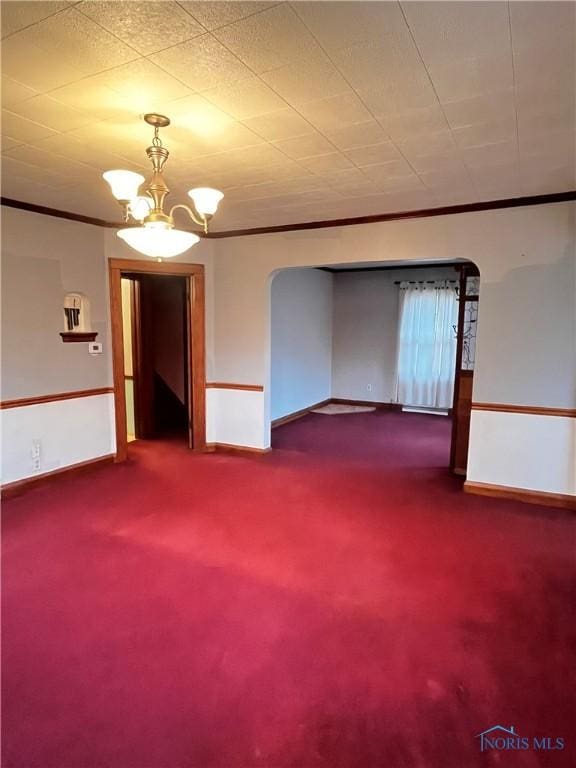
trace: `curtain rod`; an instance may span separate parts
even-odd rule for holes
[[[398,281],[394,281],[394,284],[398,285],[404,282],[406,282],[412,284],[422,284],[426,283],[433,284],[437,282],[459,283],[458,282],[460,281],[454,280],[439,280],[417,281],[400,281],[396,280]]]

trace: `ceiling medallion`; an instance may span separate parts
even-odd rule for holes
[[[139,194],[139,189],[146,179],[141,174],[124,170],[113,170],[105,172],[103,176],[110,186],[113,195],[122,206],[124,222],[137,221],[142,225],[118,230],[117,235],[131,247],[144,255],[159,258],[167,258],[179,255],[197,243],[200,239],[195,233],[174,228],[173,212],[178,209],[184,209],[193,221],[207,233],[210,221],[224,195],[219,190],[208,188],[192,188],[188,193],[193,202],[193,208],[184,204],[175,204],[166,215],[163,208],[165,199],[170,191],[163,177],[163,168],[169,155],[159,136],[159,129],[166,127],[171,123],[168,117],[153,113],[144,115],[144,121],[154,127],[154,137],[151,145],[145,151],[153,166],[153,172],[151,180],[143,194]]]

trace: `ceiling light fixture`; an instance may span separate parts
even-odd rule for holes
[[[124,222],[139,221],[141,225],[120,229],[116,234],[131,247],[141,253],[152,257],[163,258],[173,257],[183,253],[199,241],[199,237],[195,233],[174,228],[173,212],[178,209],[184,209],[193,221],[207,233],[210,221],[224,194],[213,188],[195,188],[188,192],[194,207],[183,204],[175,204],[166,215],[163,210],[164,200],[170,191],[163,177],[163,168],[169,155],[159,136],[159,129],[166,127],[171,123],[168,117],[153,113],[144,115],[145,122],[154,127],[154,139],[145,152],[153,165],[153,174],[144,194],[139,194],[139,189],[146,179],[141,174],[124,170],[113,170],[105,172],[103,176],[110,186],[113,195],[122,206]]]

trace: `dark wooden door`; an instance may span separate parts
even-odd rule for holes
[[[471,264],[466,264],[460,268],[459,307],[457,333],[457,344],[453,410],[452,436],[450,466],[455,474],[465,476],[467,469],[475,355],[475,347],[479,292],[479,276],[477,268]]]

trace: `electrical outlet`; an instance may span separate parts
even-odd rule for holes
[[[371,392],[372,390],[372,386],[371,384],[367,384],[367,391]]]
[[[40,471],[42,463],[41,456],[41,441],[37,439],[32,441],[31,457],[32,459],[32,471],[36,472]]]

